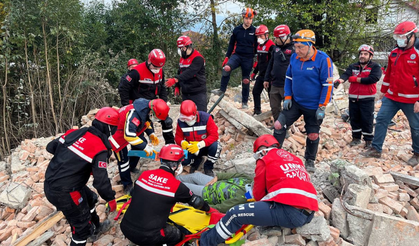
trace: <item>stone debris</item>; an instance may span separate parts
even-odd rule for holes
[[[245,245],[294,245],[321,246],[338,245],[342,246],[359,245],[415,245],[419,240],[418,230],[419,226],[419,186],[414,185],[419,176],[419,167],[414,168],[405,164],[411,155],[410,131],[407,120],[402,113],[398,112],[394,119],[396,125],[391,127],[386,138],[382,158],[378,159],[363,157],[360,153],[364,151],[363,144],[350,148],[351,132],[349,123],[342,121],[340,114],[348,105],[347,96],[340,87],[335,94],[334,99],[338,109],[331,103],[328,105],[326,117],[323,122],[320,134],[320,143],[316,163],[317,171],[310,176],[318,192],[319,210],[311,222],[300,228],[292,229],[277,227],[256,227],[244,236]],[[23,236],[32,232],[39,222],[55,212],[55,207],[50,204],[43,194],[43,184],[45,177],[45,171],[52,156],[45,150],[46,144],[55,137],[24,140],[6,160],[0,162],[0,245],[11,245]],[[254,175],[255,161],[253,157],[253,143],[259,133],[272,132],[270,128],[274,122],[270,113],[259,116],[260,121],[242,121],[253,115],[253,102],[249,101],[249,109],[241,109],[241,88],[229,88],[223,100],[228,110],[217,107],[212,113],[219,128],[220,141],[222,146],[220,158],[215,168],[216,172],[237,172]],[[38,240],[31,245],[68,245],[70,241],[70,228],[64,218],[46,232],[40,233]],[[301,117],[290,129],[290,136],[284,141],[284,148],[303,159],[305,148],[305,135],[304,122]],[[123,235],[117,222],[112,229],[92,245],[130,245]],[[112,157],[108,170],[112,186],[118,197],[124,195],[116,162]],[[100,219],[112,218],[105,213],[105,201],[100,199],[97,209]],[[159,164],[144,158],[140,163],[142,170],[157,168]],[[81,122],[84,127],[90,125],[97,109],[82,117]],[[170,115],[176,123],[179,112],[179,105],[172,105]],[[164,142],[161,132],[161,126],[156,123],[155,128],[162,148]],[[262,112],[270,111],[269,102],[262,98]],[[407,175],[396,179],[391,173]],[[233,124],[229,121],[229,117],[237,121]],[[94,190],[91,179],[88,185]],[[208,108],[210,108],[215,100],[211,100]],[[380,106],[377,102],[376,112]],[[241,119],[234,119],[235,115]]]

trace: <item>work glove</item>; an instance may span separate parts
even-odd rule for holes
[[[144,151],[145,151],[147,156],[152,156],[154,152],[155,155],[156,154],[157,157],[157,152],[158,151],[154,150],[154,148],[148,145],[146,145],[145,149],[144,147]]]
[[[288,99],[284,101],[283,108],[285,110],[289,110],[292,106],[292,100],[290,99]]]
[[[181,145],[182,149],[183,149],[187,150],[190,145],[188,141],[184,140],[182,140]]]
[[[153,146],[157,146],[159,143],[159,142],[158,138],[155,133],[153,133],[149,135],[149,138]]]
[[[338,79],[334,81],[334,88],[336,88],[337,89],[340,84],[340,80]]]
[[[317,120],[323,120],[325,116],[325,107],[323,106],[321,107],[319,107],[316,112],[316,116]]]
[[[175,78],[171,78],[169,79],[165,82],[165,86],[167,87],[171,87],[171,86],[175,85],[176,81],[176,79]]]
[[[357,83],[357,77],[355,76],[350,76],[348,80],[350,83]]]
[[[222,67],[224,67],[227,63],[229,59],[230,58],[226,57],[225,58],[222,64]]]
[[[198,152],[198,151],[204,147],[205,147],[205,143],[204,141],[201,141],[197,142],[192,142],[188,148],[187,148],[190,153],[194,154]]]
[[[179,87],[175,87],[174,91],[174,95],[177,97],[178,96],[180,96],[180,91]]]
[[[112,212],[116,210],[117,204],[115,199],[113,200],[112,200],[108,202],[108,206],[110,210],[110,212]]]
[[[256,73],[252,73],[251,76],[251,80],[254,80],[256,75],[254,74]]]

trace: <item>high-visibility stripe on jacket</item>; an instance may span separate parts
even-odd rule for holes
[[[178,119],[178,123],[175,138],[175,142],[179,145],[181,145],[182,140],[191,141],[199,141],[203,140],[205,142],[205,146],[209,146],[213,143],[218,140],[219,136],[218,135],[218,128],[212,118],[210,114],[206,113],[207,112],[198,111],[198,114],[196,122],[192,127],[183,122]]]

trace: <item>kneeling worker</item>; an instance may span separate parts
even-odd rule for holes
[[[121,223],[121,230],[126,237],[135,244],[144,245],[156,245],[160,244],[174,245],[182,240],[183,236],[182,232],[176,227],[167,223],[171,208],[178,202],[187,203],[195,208],[208,212],[210,209],[209,205],[200,197],[194,194],[185,185],[175,178],[175,175],[182,172],[182,166],[181,162],[184,157],[183,149],[179,145],[170,144],[164,146],[159,153],[161,164],[160,168],[155,170],[150,170],[143,172],[135,183],[134,191],[132,193],[132,200],[127,210]]]

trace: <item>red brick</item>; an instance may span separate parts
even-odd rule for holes
[[[285,243],[290,244],[294,244],[304,246],[306,244],[305,241],[301,235],[297,234],[293,234],[285,236]]]
[[[416,196],[416,198],[412,199],[410,202],[411,205],[415,208],[419,210],[419,200]]]
[[[414,207],[409,205],[407,209],[408,211],[407,215],[406,216],[407,219],[410,220],[416,221],[419,222],[419,215],[415,208]]]
[[[379,199],[379,202],[391,208],[395,213],[399,214],[401,211],[403,207],[401,204],[387,197],[386,197]]]
[[[338,242],[340,234],[340,230],[332,226],[329,226],[331,234],[332,237],[335,242]]]
[[[20,220],[23,221],[28,221],[26,222],[34,220],[35,216],[36,218],[38,207],[32,207],[32,209]]]
[[[19,221],[17,224],[18,227],[21,228],[25,229],[31,227],[37,223],[34,221],[27,222]]]
[[[395,183],[393,182],[395,182],[392,176],[393,175],[386,173],[388,174],[383,174],[379,175],[379,174],[373,176],[373,178],[376,184]]]
[[[367,205],[367,209],[377,212],[383,213],[383,205],[381,204],[376,204],[370,203]]]
[[[318,203],[319,207],[319,210],[323,212],[325,218],[328,220],[330,219],[331,209],[330,207],[322,202],[320,202]]]
[[[399,188],[400,187],[396,184],[382,184],[384,185],[380,185],[380,187],[390,192],[393,191],[397,191]]]

